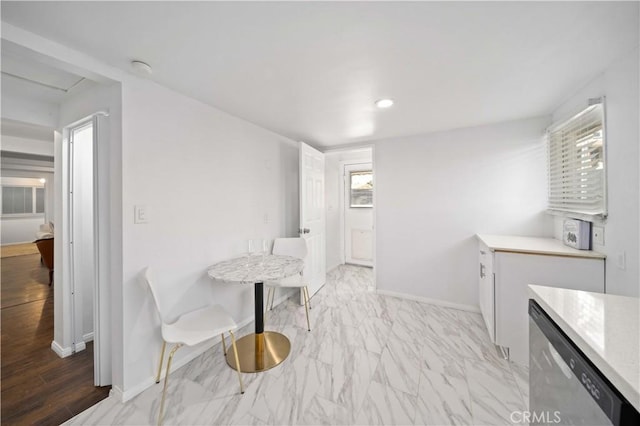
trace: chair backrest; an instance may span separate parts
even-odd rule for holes
[[[160,290],[155,283],[152,278],[151,267],[146,267],[143,272],[143,277],[151,292],[157,309],[162,321],[166,323],[167,322],[166,317],[168,310],[167,311],[168,306],[166,306],[162,300],[162,298]]]
[[[41,255],[41,257],[45,265],[48,269],[53,270],[54,268],[54,238],[48,238],[46,239],[42,239],[35,241],[35,243]]]
[[[301,259],[305,259],[309,250],[307,250],[306,239],[297,237],[299,238],[279,238],[274,240],[273,250],[273,254],[284,255],[294,257]]]

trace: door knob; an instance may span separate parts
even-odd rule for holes
[[[306,234],[310,233],[310,229],[308,228],[301,228],[300,230],[299,228],[299,233],[302,234]]]

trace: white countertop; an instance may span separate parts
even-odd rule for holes
[[[567,246],[561,241],[551,238],[491,235],[481,234],[477,234],[476,237],[493,251],[549,255],[588,258],[605,259],[607,255],[589,250],[578,250]]]
[[[529,285],[529,294],[570,338],[631,404],[640,412],[640,299],[636,298],[566,289]]]

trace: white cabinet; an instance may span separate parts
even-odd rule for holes
[[[492,341],[495,342],[495,312],[494,308],[495,298],[495,279],[493,271],[493,254],[485,244],[480,241],[479,256],[479,305],[489,334]]]
[[[528,365],[528,320],[527,305],[528,299],[527,286],[531,284],[604,293],[605,285],[604,255],[588,251],[580,251],[563,246],[561,242],[550,239],[520,237],[508,244],[496,237],[479,235],[479,303],[490,337],[495,344],[508,348],[510,359],[524,365]]]

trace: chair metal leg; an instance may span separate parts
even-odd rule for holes
[[[221,335],[223,350],[223,352],[225,356],[227,355],[227,351],[226,346],[224,333],[221,334]]]
[[[307,319],[308,331],[310,331],[309,312],[309,303],[308,290],[306,286],[302,288],[303,292],[303,298],[305,303],[306,319]]]
[[[267,287],[267,293],[265,307],[265,315],[267,311],[270,310],[270,300],[272,288],[271,287]]]
[[[270,310],[273,310],[273,306],[275,297],[275,292],[276,292],[275,288],[271,287],[269,289],[271,296]]]
[[[166,342],[163,340],[162,348],[161,351],[161,355],[159,363],[157,375],[156,380],[156,384],[158,384],[160,380],[160,378],[162,367],[165,350],[166,346]]]
[[[166,370],[165,380],[164,382],[163,393],[160,406],[158,420],[158,426],[162,425],[164,407],[165,403],[167,387],[168,387],[168,382],[170,370],[171,365],[173,357],[176,351],[183,345],[177,343],[172,349],[169,355]]]
[[[234,354],[238,377],[240,385],[241,394],[244,394],[244,391],[242,378],[240,365],[237,347],[236,345],[236,341],[234,333],[230,330],[229,332],[231,337]]]

